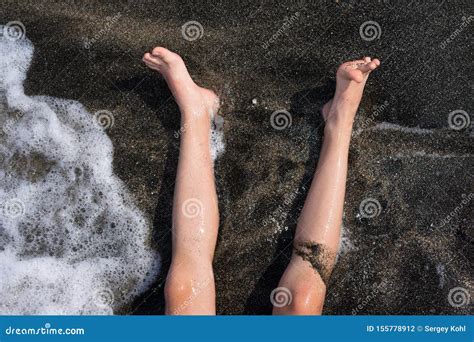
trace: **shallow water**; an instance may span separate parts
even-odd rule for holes
[[[33,53],[33,45],[25,38],[15,41],[0,36],[0,118],[3,129],[0,141],[0,201],[2,208],[0,219],[0,314],[110,314],[147,289],[159,272],[160,257],[147,246],[150,226],[143,214],[134,204],[125,186],[112,172],[113,147],[102,126],[103,120],[91,114],[78,102],[50,97],[25,96],[23,84]]]

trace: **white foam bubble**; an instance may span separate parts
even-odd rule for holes
[[[111,141],[89,112],[78,102],[42,96],[30,97],[24,94],[23,84],[33,53],[33,46],[27,38],[14,41],[0,37],[0,123],[3,129],[0,140],[0,314],[111,314],[149,287],[159,271],[159,256],[148,247],[149,225],[142,213],[135,206],[123,183],[114,175],[112,170],[113,148]]]
[[[440,288],[444,288],[446,281],[446,272],[445,267],[443,264],[439,263],[436,266],[436,270],[439,277],[439,286]]]
[[[432,129],[426,129],[418,127],[410,127],[402,126],[400,125],[387,122],[382,122],[375,125],[376,126],[370,128],[370,130],[384,130],[399,131],[405,133],[418,134],[420,135],[431,134],[435,131]]]
[[[224,127],[223,129],[224,122],[224,118],[216,114],[213,118],[211,134],[210,135],[210,144],[211,156],[214,161],[223,153],[225,149],[224,136]]]
[[[352,241],[349,236],[349,233],[345,226],[342,223],[340,231],[340,240],[338,252],[337,256],[336,261],[341,257],[356,249]]]
[[[395,156],[398,158],[413,158],[418,157],[423,158],[440,159],[461,158],[470,158],[474,155],[470,154],[460,154],[450,153],[446,154],[432,153],[427,153],[426,151],[422,150],[420,151],[415,151],[411,153],[397,153]]]

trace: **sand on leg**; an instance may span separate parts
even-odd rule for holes
[[[323,143],[316,171],[303,208],[299,218],[293,244],[293,252],[290,262],[279,283],[279,287],[284,288],[291,293],[291,302],[284,306],[274,306],[273,314],[294,315],[306,315],[321,314],[323,307],[327,284],[331,274],[339,247],[347,171],[348,154],[353,122],[358,107],[362,97],[365,84],[370,73],[380,65],[380,61],[376,59],[372,61],[368,56],[361,60],[342,64],[337,71],[337,84],[334,98],[323,107],[323,116],[326,122]]]
[[[181,134],[180,149],[173,205],[172,246],[172,262],[168,274],[165,288],[166,314],[175,315],[181,314],[186,315],[201,314],[208,315],[215,314],[215,288],[212,264],[217,237],[219,219],[217,198],[215,186],[213,163],[210,150],[210,140],[211,119],[218,109],[218,97],[210,90],[197,86],[191,78],[181,57],[165,48],[159,47],[144,55],[143,60],[148,67],[159,72],[165,79],[180,109],[181,115]]]

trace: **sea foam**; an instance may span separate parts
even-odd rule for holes
[[[113,314],[150,286],[159,271],[159,256],[149,248],[149,225],[143,214],[137,209],[124,185],[112,171],[113,149],[111,141],[92,115],[78,102],[42,96],[26,96],[22,86],[33,54],[33,46],[27,38],[12,40],[0,36],[0,144],[0,314]]]

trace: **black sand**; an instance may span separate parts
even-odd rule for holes
[[[447,115],[454,110],[472,111],[473,22],[461,29],[463,20],[472,20],[472,1],[311,1],[274,2],[268,1],[201,1],[181,3],[166,1],[46,1],[8,0],[0,3],[0,23],[21,20],[36,49],[26,86],[26,92],[78,100],[92,112],[104,109],[114,112],[115,123],[108,131],[115,148],[115,171],[127,185],[153,225],[153,243],[164,259],[162,276],[149,292],[122,310],[127,314],[163,314],[163,280],[169,265],[170,247],[171,204],[179,143],[173,133],[179,129],[179,113],[164,82],[140,63],[143,52],[158,44],[182,54],[197,83],[216,89],[224,103],[226,152],[216,165],[221,215],[221,225],[215,260],[218,314],[270,314],[270,297],[288,261],[294,229],[318,156],[321,139],[321,121],[317,110],[331,95],[336,67],[344,61],[367,55],[379,57],[383,65],[369,80],[356,127],[370,128],[381,122],[435,130],[430,135],[391,130],[363,130],[352,142],[344,224],[354,248],[340,257],[331,277],[324,314],[468,314],[470,306],[452,307],[447,299],[451,288],[462,287],[472,292],[473,198],[463,205],[463,199],[473,193],[473,135],[470,126],[457,131],[449,128]],[[180,26],[193,19],[204,27],[204,35],[194,42],[183,39]],[[270,125],[271,113],[282,108],[291,112],[292,126],[280,131]],[[360,38],[359,26],[370,19],[380,24],[381,36],[369,42]],[[381,208],[377,217],[363,218],[358,207],[365,198],[376,198]],[[450,213],[454,213],[449,223],[441,224]],[[457,31],[451,42],[442,44]]]

